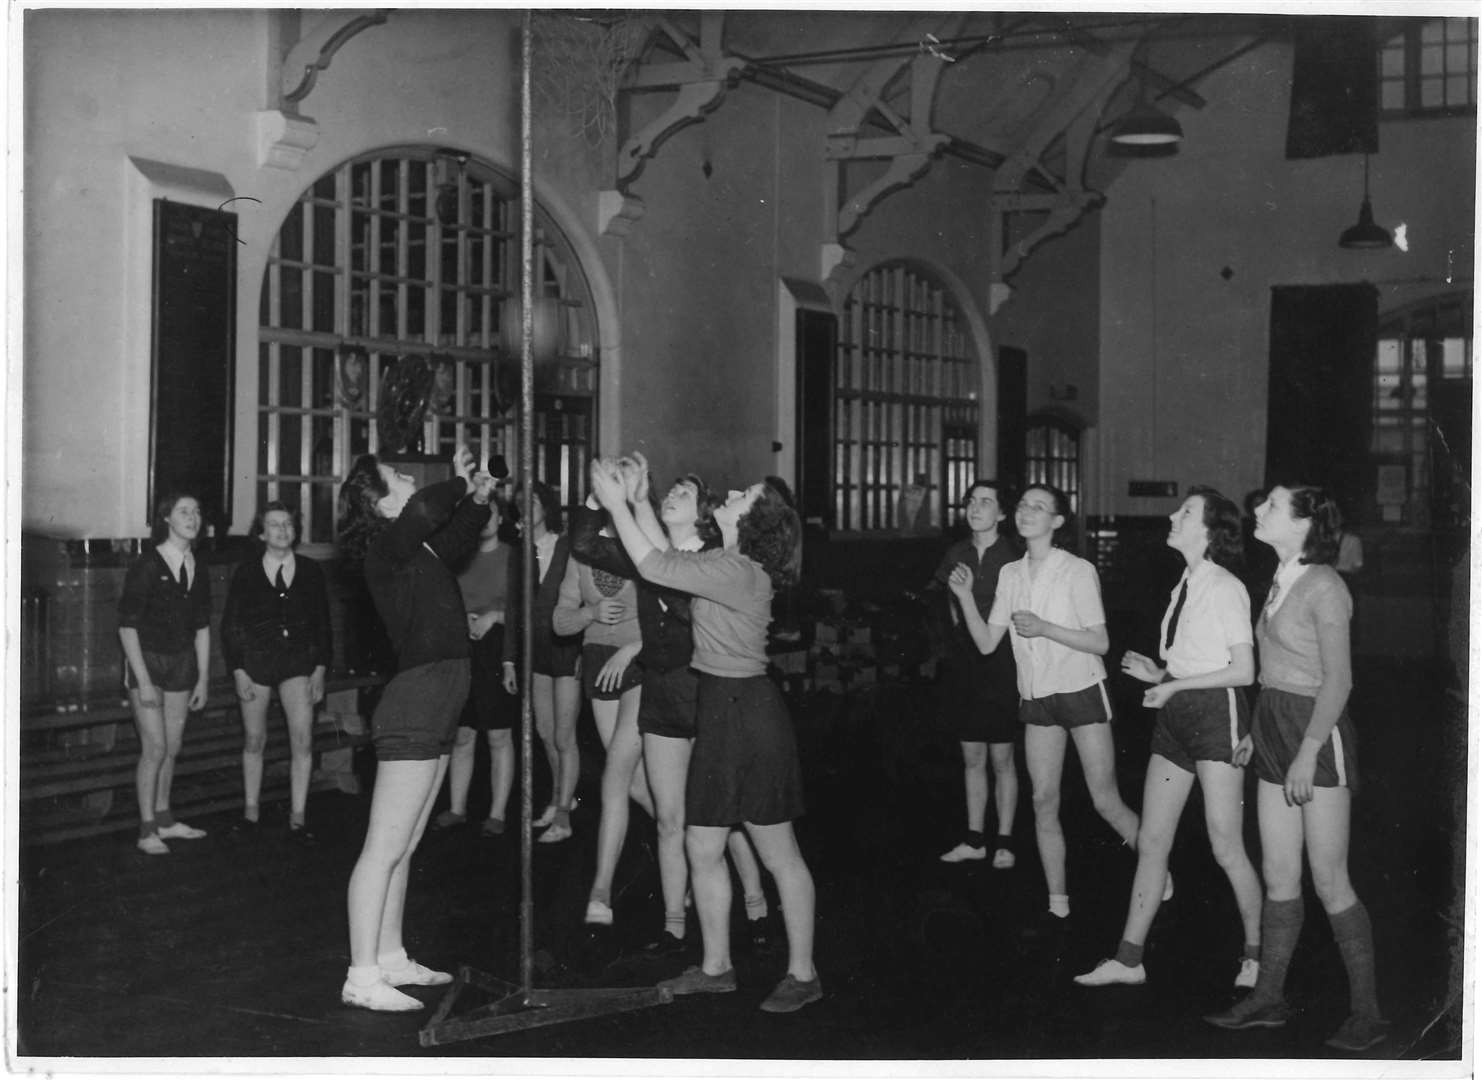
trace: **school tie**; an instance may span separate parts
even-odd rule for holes
[[[275,584],[276,589],[281,593],[286,593],[288,586],[285,580],[282,564],[277,569]]]
[[[179,572],[179,583],[182,589],[189,591],[189,583],[186,564],[182,562]]]
[[[1186,578],[1183,582],[1172,613],[1167,625],[1164,647],[1165,653],[1173,643],[1179,618],[1186,602],[1188,593],[1188,582]]]

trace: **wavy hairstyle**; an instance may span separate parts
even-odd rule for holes
[[[301,515],[298,509],[280,500],[273,500],[263,505],[253,517],[248,536],[258,543],[262,543],[261,538],[266,516],[270,513],[280,511],[289,514],[294,533],[293,547],[297,546],[302,534],[301,521]]]
[[[1203,501],[1202,521],[1207,533],[1207,543],[1205,558],[1228,570],[1238,573],[1243,566],[1245,558],[1241,511],[1235,503],[1213,487],[1193,484],[1188,490],[1188,497],[1199,496]]]
[[[1326,489],[1316,485],[1298,484],[1280,484],[1289,491],[1292,517],[1310,520],[1311,524],[1299,559],[1300,563],[1331,565],[1337,560],[1342,524],[1342,515],[1337,501]]]
[[[390,522],[380,511],[378,502],[390,492],[379,470],[380,463],[376,455],[367,453],[359,456],[352,465],[339,491],[338,547],[345,566],[354,572],[359,572],[370,544]]]
[[[771,578],[775,587],[784,587],[795,583],[799,579],[801,560],[801,527],[799,518],[786,493],[786,486],[778,487],[771,476],[763,482],[761,492],[745,515],[739,520],[737,530],[737,550],[761,565]]]
[[[169,535],[168,518],[180,501],[188,498],[196,501],[199,509],[200,505],[199,499],[192,491],[181,489],[166,491],[156,499],[153,517],[151,521],[151,541],[157,545],[165,542]],[[201,513],[203,529],[205,524],[204,513]]]

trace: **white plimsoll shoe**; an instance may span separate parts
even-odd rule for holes
[[[1241,961],[1239,970],[1233,985],[1238,989],[1250,989],[1255,987],[1258,980],[1260,967],[1259,961],[1244,956]]]
[[[946,853],[940,856],[940,861],[947,863],[956,863],[966,861],[984,860],[987,856],[986,846],[976,847],[962,842]]]
[[[1101,960],[1092,971],[1074,977],[1074,982],[1080,986],[1095,987],[1113,985],[1143,985],[1146,981],[1146,972],[1142,964],[1130,967],[1112,958]]]
[[[375,1011],[398,1012],[416,1011],[423,1008],[423,1003],[417,999],[401,992],[381,978],[367,986],[358,986],[347,979],[342,988],[342,1003]]]
[[[394,987],[405,986],[436,986],[447,985],[453,981],[452,974],[431,969],[413,960],[409,959],[404,967],[393,969],[381,968],[382,977],[386,983]]]
[[[157,833],[138,839],[136,845],[139,850],[149,855],[167,855],[171,852],[169,848]]]
[[[189,825],[179,820],[170,825],[158,828],[158,836],[167,839],[200,839],[207,835],[206,831]]]

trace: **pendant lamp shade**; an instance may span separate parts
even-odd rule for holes
[[[1181,126],[1175,118],[1164,113],[1148,102],[1140,94],[1138,102],[1131,111],[1115,123],[1110,134],[1111,141],[1124,146],[1141,147],[1169,146],[1180,142],[1184,136]]]
[[[1357,222],[1342,232],[1339,241],[1339,246],[1346,249],[1361,250],[1379,250],[1391,247],[1394,241],[1391,231],[1375,222],[1369,192],[1369,157],[1366,153],[1364,157],[1364,193]]]

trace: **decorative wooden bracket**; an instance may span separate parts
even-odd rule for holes
[[[951,56],[924,46],[915,56],[883,59],[871,66],[830,110],[824,159],[837,163],[832,170],[825,168],[825,229],[830,238],[823,246],[820,261],[826,276],[851,264],[843,239],[855,230],[872,208],[889,194],[912,184],[929,169],[932,159],[951,143],[951,136],[931,130],[930,116],[939,80]],[[916,20],[906,32],[907,39],[927,43],[954,36],[967,17],[934,15]],[[848,162],[857,160],[889,160],[883,173],[842,202]],[[888,97],[892,86],[908,68],[909,117],[903,119],[892,106]],[[862,136],[860,130],[873,112],[896,131],[896,135]]]
[[[666,111],[627,140],[617,153],[617,188],[622,190],[635,181],[648,158],[652,157],[666,140],[683,128],[699,121],[720,105],[727,88],[747,65],[743,59],[723,55],[722,48],[723,12],[707,11],[700,15],[700,40],[697,44],[665,18],[658,18],[656,27],[684,56],[683,60],[670,63],[647,63],[641,57],[625,82],[624,90],[678,87],[678,96]]]
[[[1097,120],[1108,98],[1127,77],[1135,42],[1124,42],[1092,51],[1078,69],[1064,77],[1065,90],[1045,107],[1025,142],[995,172],[989,208],[989,309],[993,315],[1012,294],[1007,282],[1035,248],[1070,229],[1088,209],[1104,204],[1105,195],[1084,188],[1085,164],[1095,136]],[[1043,219],[1027,234],[1011,243],[1007,240],[1009,218],[1019,214],[1033,214]],[[1043,161],[1044,153],[1062,136],[1065,156],[1064,177],[1057,176]],[[1051,193],[1028,193],[1021,188],[1030,171],[1056,189]]]
[[[369,27],[384,24],[390,13],[385,9],[359,13],[339,11],[327,17],[309,34],[296,42],[285,57],[282,65],[281,102],[284,112],[295,113],[298,104],[314,89],[320,72],[327,69],[338,50],[350,40]],[[349,14],[348,22],[339,22]]]

